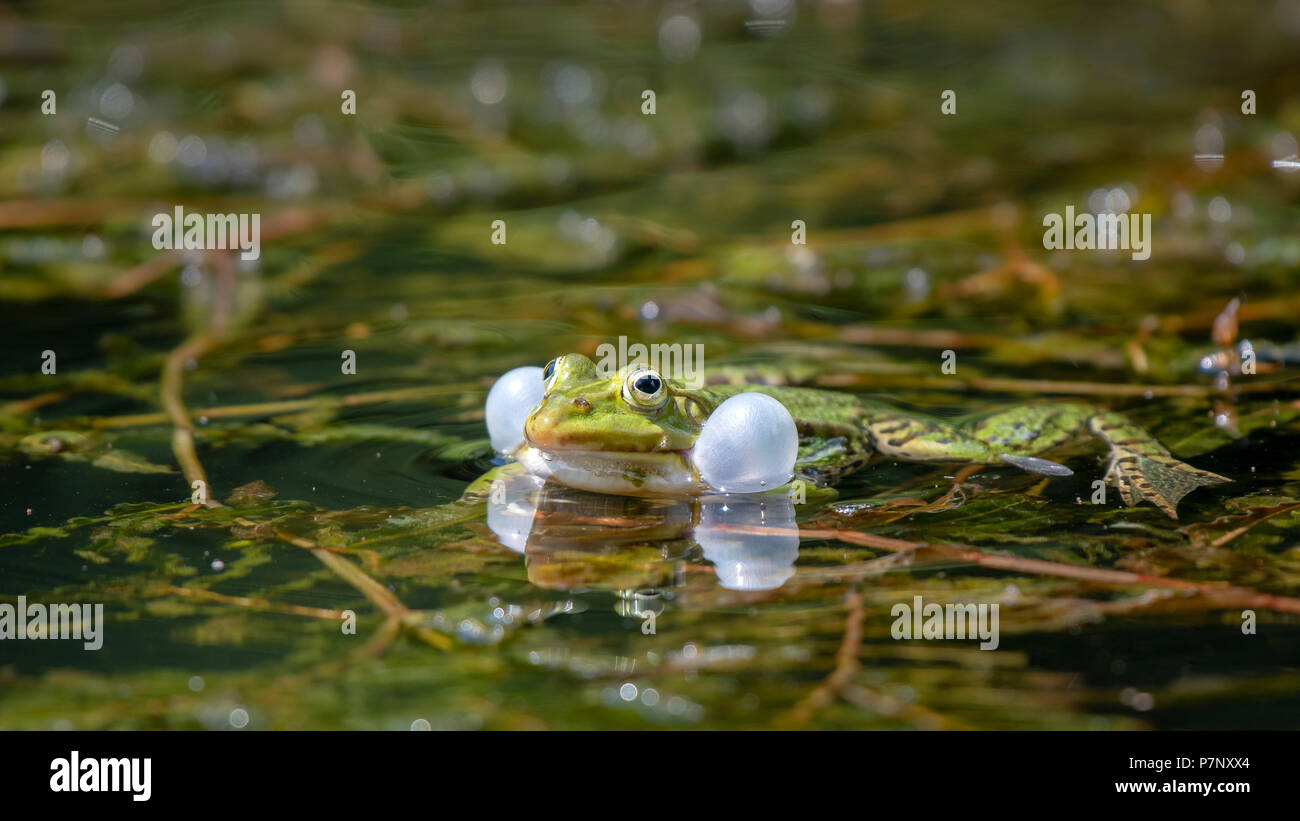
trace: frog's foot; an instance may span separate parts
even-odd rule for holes
[[[1114,484],[1126,506],[1134,506],[1143,500],[1149,501],[1171,518],[1178,519],[1176,508],[1182,497],[1199,487],[1232,481],[1213,473],[1195,468],[1166,454],[1152,453],[1145,454],[1115,446],[1111,451],[1109,464],[1104,480]]]
[[[1172,457],[1162,445],[1124,417],[1113,413],[1100,413],[1089,419],[1088,426],[1110,446],[1110,460],[1105,479],[1116,486],[1125,505],[1134,506],[1143,500],[1149,501],[1173,519],[1177,519],[1176,505],[1187,494],[1198,487],[1230,482],[1226,477],[1195,468]]]

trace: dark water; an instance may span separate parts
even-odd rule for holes
[[[1300,133],[1300,3],[1190,4],[724,3],[699,6],[247,4],[181,11],[142,4],[32,4],[0,14],[0,534],[0,599],[104,604],[104,647],[87,652],[78,641],[0,641],[0,728],[473,728],[768,727],[1195,728],[1300,726],[1300,519],[1296,363],[1214,381],[1196,362],[1243,339],[1282,346],[1297,340],[1298,174],[1286,172]],[[708,366],[744,365],[947,415],[1056,395],[1123,410],[1183,459],[1234,480],[1187,496],[1174,522],[1149,505],[1088,504],[1105,467],[1094,450],[1069,458],[1074,476],[1050,480],[992,467],[953,483],[960,466],[879,462],[797,511],[802,539],[750,532],[703,507],[526,488],[493,505],[453,505],[492,462],[481,410],[488,386],[505,370],[619,340],[703,345]],[[188,211],[261,214],[260,259],[213,252],[158,262],[150,220],[180,204]],[[1151,255],[1044,248],[1042,217],[1067,208],[1152,215]],[[999,605],[1000,642],[895,640],[893,608],[915,598]],[[162,399],[167,356],[181,361],[180,400],[193,420],[196,462],[220,508],[189,505],[194,466],[178,455]],[[998,568],[922,546],[959,545],[1027,562]],[[1071,576],[1069,567],[1147,574],[1137,582]],[[901,553],[831,533],[832,529],[914,545]],[[1158,579],[1222,583],[1228,593],[1179,591]],[[1235,297],[1238,326],[1213,339],[1214,320]],[[506,245],[491,244],[494,219],[508,224]],[[805,221],[807,245],[790,244],[793,221]],[[56,351],[57,373],[41,374],[42,351]],[[356,374],[339,372],[343,351],[356,353]],[[57,111],[41,113],[43,90],[56,91]],[[341,111],[343,89],[356,92],[356,114]],[[956,352],[956,373],[940,370],[943,350]]]

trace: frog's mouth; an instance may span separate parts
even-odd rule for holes
[[[707,490],[692,463],[689,451],[635,452],[571,449],[544,449],[525,443],[516,456],[527,470],[534,475],[549,477],[567,486],[588,491],[628,495],[694,495]]]

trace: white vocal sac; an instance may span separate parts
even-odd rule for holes
[[[751,392],[739,394],[724,401],[706,420],[693,450],[692,460],[702,480],[711,488],[725,493],[756,493],[780,487],[791,479],[798,448],[798,434],[792,415],[778,400],[764,394]]]
[[[512,454],[524,441],[524,425],[529,415],[543,401],[544,389],[541,367],[525,366],[508,371],[497,380],[489,392],[485,405],[485,417],[493,450],[503,454]]]

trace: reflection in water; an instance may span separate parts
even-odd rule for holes
[[[800,544],[793,503],[786,494],[765,498],[750,496],[711,496],[701,500],[700,520],[693,536],[702,547],[706,558],[714,564],[721,586],[736,590],[769,590],[779,588],[794,574]]]
[[[533,505],[533,495],[545,485],[545,480],[524,472],[494,482],[490,493],[487,514],[487,524],[503,545],[516,552],[523,553],[538,509]]]
[[[495,481],[489,494],[487,524],[503,545],[524,555],[531,582],[549,588],[596,587],[621,591],[620,613],[639,616],[663,611],[662,589],[679,586],[682,561],[694,541],[714,566],[720,585],[730,590],[753,591],[778,589],[794,574],[799,542],[793,503],[788,496],[714,495],[692,500],[637,498],[573,490],[521,472]]]

